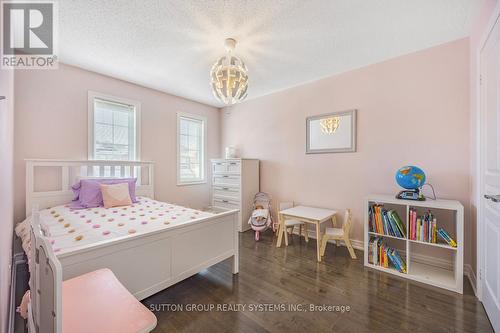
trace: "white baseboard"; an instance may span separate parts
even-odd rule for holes
[[[417,262],[430,265],[448,270],[453,270],[452,263],[447,260],[429,256],[417,254],[413,254],[412,258]],[[464,264],[464,275],[468,278],[471,285],[473,289],[475,295],[477,296],[476,285],[477,281],[476,276],[470,264]],[[364,251],[364,241],[360,240],[351,239],[351,243],[354,249]],[[316,234],[315,230],[308,230],[308,237],[316,239]],[[294,229],[294,234],[298,235],[298,228]],[[330,239],[329,243],[334,243],[336,242]],[[340,244],[345,245],[343,241],[340,241]]]
[[[473,290],[474,294],[477,298],[477,281],[476,276],[473,269],[471,265],[467,264],[464,264],[464,273],[467,277],[468,278]]]
[[[412,255],[412,259],[419,263],[420,263],[433,266],[447,270],[453,270],[453,266],[451,262],[445,259],[413,253]]]

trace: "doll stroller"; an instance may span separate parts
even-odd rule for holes
[[[253,203],[253,210],[248,222],[248,223],[255,232],[255,240],[259,241],[260,237],[260,233],[268,229],[273,223],[271,214],[272,210],[271,205],[271,199],[268,193],[260,192],[255,195]]]

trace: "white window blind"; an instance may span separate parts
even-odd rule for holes
[[[181,184],[197,183],[205,181],[205,167],[204,163],[205,157],[205,119],[197,116],[181,115],[180,113],[178,116],[178,183]]]
[[[93,158],[100,160],[134,160],[137,158],[136,153],[137,149],[136,144],[136,137],[137,133],[136,124],[136,110],[135,106],[96,98],[94,98],[94,150]]]

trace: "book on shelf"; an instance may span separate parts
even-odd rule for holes
[[[437,223],[437,219],[430,210],[419,217],[415,208],[410,208],[408,219],[409,223],[409,240],[415,240],[421,242],[425,242],[429,243],[438,244],[438,236],[442,239],[449,245],[456,248],[456,243],[443,228],[438,228]]]
[[[388,250],[387,254],[389,257],[394,266],[398,271],[402,273],[406,273],[406,265],[405,263],[399,254],[396,249],[392,249]]]
[[[402,238],[406,238],[406,226],[401,219],[398,214],[395,210],[388,210],[383,207],[383,205],[376,204],[369,206],[368,214],[369,218],[369,227],[370,231],[382,235],[389,235],[395,237]]]
[[[438,234],[441,238],[445,240],[447,244],[453,247],[457,247],[457,244],[455,240],[449,236],[449,235],[443,228],[439,228],[438,230]]]
[[[368,218],[369,230],[371,231],[375,230],[374,224],[373,220],[374,220],[373,206],[370,205],[368,209]]]
[[[388,213],[391,219],[393,220],[397,227],[401,236],[401,237],[406,238],[406,229],[405,222],[404,224],[396,211],[392,210],[391,209]]]
[[[423,216],[417,216],[417,213],[415,209],[411,208],[409,212],[408,220],[409,220],[410,235],[409,240],[416,240],[422,242],[437,243],[437,221],[431,211],[426,212]]]
[[[380,266],[386,268],[393,268],[402,273],[407,273],[406,263],[402,258],[397,250],[388,246],[382,237],[371,237],[368,248],[369,249],[368,258],[369,263],[373,265]]]

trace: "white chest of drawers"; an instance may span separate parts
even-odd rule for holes
[[[259,166],[259,160],[255,159],[211,159],[211,165],[212,181],[211,194],[212,206],[216,208],[227,209],[237,209],[240,211],[239,218],[239,231],[242,232],[249,229],[248,220],[252,211],[254,195],[259,192],[260,187]]]

